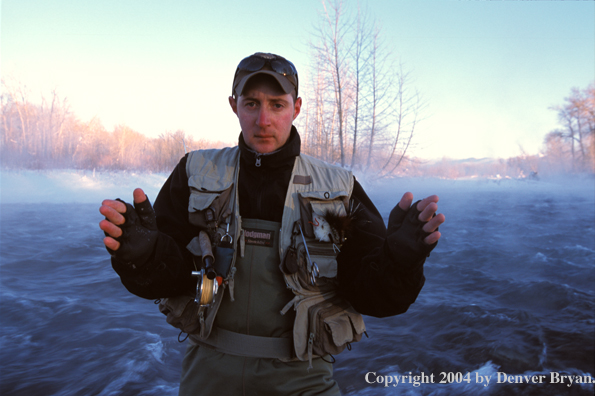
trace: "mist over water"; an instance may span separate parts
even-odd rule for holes
[[[425,265],[426,283],[416,303],[403,315],[385,319],[365,318],[369,337],[336,357],[335,376],[344,394],[371,395],[526,395],[593,395],[593,385],[568,384],[497,384],[498,371],[513,375],[548,375],[553,371],[565,375],[595,375],[595,182],[591,177],[565,180],[499,181],[397,180],[385,185],[363,185],[385,219],[405,191],[412,191],[417,199],[433,193],[440,195],[439,208],[448,221],[440,228],[444,236]],[[154,303],[128,294],[112,269],[98,228],[100,199],[94,204],[86,203],[67,204],[5,203],[0,204],[0,318],[0,394],[5,395],[176,395],[181,362],[186,345],[177,342],[178,331],[167,324]],[[369,371],[381,375],[434,375],[435,384],[400,383],[397,387],[366,383],[365,376]],[[442,373],[470,372],[473,381],[448,384],[440,383]],[[489,385],[475,383],[475,375],[492,376]],[[68,201],[68,191],[63,189],[64,201]]]

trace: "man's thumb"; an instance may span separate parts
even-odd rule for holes
[[[145,193],[144,192],[141,188],[136,188],[133,192],[133,196],[134,202],[135,204],[144,202],[147,198]]]
[[[138,188],[133,191],[134,201],[134,207],[142,225],[146,228],[150,230],[157,230],[155,214],[151,204],[148,198],[142,189]]]

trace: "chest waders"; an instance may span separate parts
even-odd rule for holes
[[[253,336],[282,338],[286,340],[291,340],[295,314],[293,310],[284,315],[278,314],[286,303],[293,298],[293,293],[286,286],[279,268],[279,235],[280,223],[262,220],[242,219],[242,228],[245,234],[254,233],[262,238],[246,238],[243,257],[239,254],[236,261],[235,286],[235,301],[231,301],[228,296],[224,296],[215,319],[211,336],[218,336],[226,331]],[[332,378],[332,365],[319,358],[312,360],[313,367],[307,370],[308,362],[296,360],[286,362],[276,359],[239,356],[225,353],[212,347],[191,342],[184,358],[179,396],[202,395],[340,395],[338,386]],[[241,354],[242,345],[237,347]],[[268,246],[263,243],[271,242]]]

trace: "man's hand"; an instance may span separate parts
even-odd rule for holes
[[[439,197],[435,195],[432,195],[418,202],[416,209],[421,212],[417,218],[422,222],[426,222],[422,228],[424,232],[431,234],[424,239],[424,242],[429,245],[436,243],[441,238],[441,233],[437,229],[445,220],[444,214],[440,214],[434,215],[438,209],[437,201],[439,201]],[[398,205],[403,211],[407,211],[410,207],[413,200],[413,194],[410,192],[406,192],[401,199]]]
[[[428,197],[411,206],[413,199],[413,194],[409,192],[404,194],[399,203],[390,213],[387,231],[387,246],[393,258],[404,265],[414,265],[429,255],[431,251],[436,245],[442,234],[436,229],[446,220],[443,214],[436,215],[438,198],[438,196],[434,195]]]
[[[99,223],[100,229],[105,232],[104,244],[112,256],[118,261],[136,266],[145,264],[152,252],[158,235],[155,216],[152,206],[142,189],[138,188],[133,191],[134,207],[120,200],[104,200],[99,210],[106,218]]]

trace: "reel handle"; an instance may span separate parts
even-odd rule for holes
[[[205,270],[208,279],[212,280],[216,278],[216,272],[213,266],[215,259],[212,250],[211,242],[208,234],[204,231],[200,231],[199,236],[199,243],[202,253],[202,260]]]

